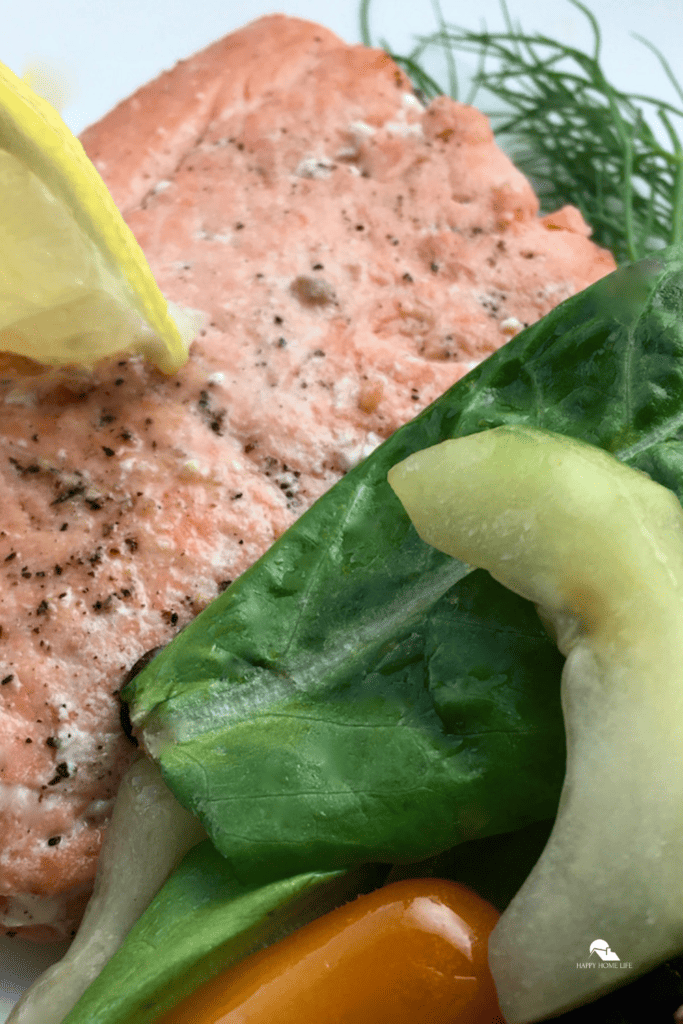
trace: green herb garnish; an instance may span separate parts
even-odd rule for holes
[[[593,52],[585,52],[540,34],[528,34],[512,22],[505,0],[500,0],[506,24],[506,32],[475,31],[445,24],[437,0],[433,0],[439,30],[422,37],[408,57],[393,53],[384,40],[379,42],[427,98],[446,93],[458,100],[457,52],[474,54],[479,62],[472,89],[464,101],[471,104],[482,87],[505,105],[506,111],[486,111],[498,136],[539,193],[544,213],[570,203],[577,206],[593,230],[593,241],[610,249],[619,263],[640,259],[649,252],[683,240],[683,145],[675,127],[683,109],[648,96],[621,92],[607,80],[600,64],[601,34],[596,18],[580,0],[568,0],[588,18],[593,34]],[[422,67],[425,54],[431,49],[443,49],[447,62],[448,88],[442,88]],[[637,36],[656,56],[683,102],[683,91],[666,59],[650,42]],[[363,43],[373,46],[369,24],[370,0],[361,0],[360,24]],[[645,113],[660,119],[670,142],[668,149],[658,141]]]

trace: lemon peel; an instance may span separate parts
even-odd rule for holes
[[[173,374],[185,363],[197,321],[193,317],[181,318],[181,327],[174,320],[137,241],[121,215],[98,172],[55,109],[0,62],[0,329],[0,352],[10,352],[48,366],[79,364],[91,366],[100,360],[123,352],[141,354],[166,374]]]

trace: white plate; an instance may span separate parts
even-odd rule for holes
[[[4,1023],[12,1007],[23,991],[37,978],[39,974],[63,955],[69,946],[66,942],[49,945],[40,945],[15,938],[0,937],[0,1022]]]

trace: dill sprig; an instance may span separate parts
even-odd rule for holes
[[[433,0],[438,31],[417,38],[417,45],[407,57],[393,53],[384,41],[379,41],[428,100],[442,93],[458,99],[457,52],[473,54],[478,61],[472,89],[465,102],[472,103],[482,87],[504,105],[504,111],[486,111],[496,134],[538,191],[544,213],[570,203],[578,207],[593,231],[593,240],[612,251],[618,263],[637,259],[665,245],[683,241],[683,145],[675,127],[683,117],[683,109],[652,97],[620,91],[607,80],[600,63],[601,35],[597,19],[580,0],[568,0],[587,17],[593,34],[592,52],[583,51],[538,33],[528,34],[512,22],[504,0],[500,0],[506,27],[504,32],[475,31],[446,24],[437,0]],[[446,58],[449,88],[442,88],[423,68],[424,55],[432,48],[442,49]],[[647,40],[636,36],[657,58],[683,103],[683,92],[663,54]],[[372,46],[369,24],[370,0],[361,0],[360,15],[362,42]],[[660,120],[671,147],[660,144],[645,113]]]

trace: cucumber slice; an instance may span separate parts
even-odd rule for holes
[[[594,999],[683,949],[683,510],[673,493],[604,451],[578,440],[515,424],[447,441],[413,455],[392,468],[388,479],[423,540],[466,563],[487,569],[496,580],[534,603],[566,658],[562,679],[562,698],[567,738],[567,767],[556,822],[539,861],[501,918],[490,940],[490,958],[502,1009],[509,1024],[540,1020]],[[602,960],[595,952],[596,939],[607,944],[622,959]],[[592,959],[596,969],[580,967]]]

